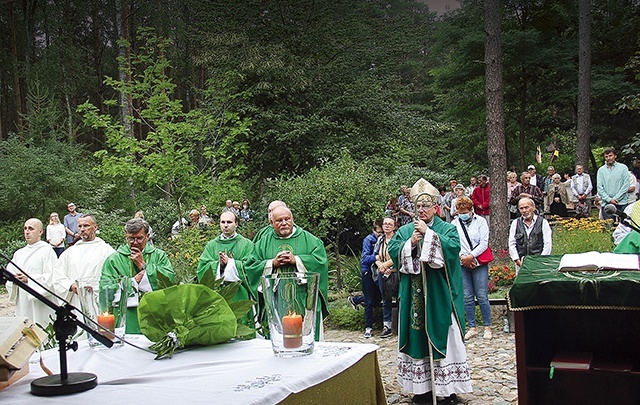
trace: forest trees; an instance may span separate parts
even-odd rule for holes
[[[95,153],[101,163],[94,169],[102,176],[117,181],[124,186],[138,187],[142,184],[161,190],[167,199],[175,203],[177,216],[181,213],[181,201],[185,195],[205,195],[217,167],[216,156],[226,167],[230,157],[241,155],[243,150],[239,137],[248,135],[251,120],[240,119],[236,113],[226,110],[223,114],[214,116],[199,108],[184,112],[182,102],[173,98],[176,86],[168,75],[171,65],[166,57],[169,41],[158,37],[152,29],[141,29],[138,40],[144,43],[136,52],[132,52],[128,60],[120,59],[121,66],[129,80],[107,78],[104,82],[125,96],[121,99],[131,100],[130,110],[133,114],[124,120],[118,117],[118,102],[114,100],[105,101],[105,105],[114,107],[115,114],[100,114],[98,107],[88,102],[78,107],[87,125],[94,129],[104,130],[107,140],[107,147]],[[197,170],[197,153],[213,162],[203,170]],[[223,99],[224,88],[219,87],[204,93]],[[134,133],[128,133],[124,121],[133,122]],[[209,142],[200,152],[196,148],[206,138]],[[223,147],[230,144],[234,145],[233,151]],[[206,137],[215,132],[214,137]]]

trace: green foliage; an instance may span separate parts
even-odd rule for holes
[[[363,311],[354,311],[346,302],[346,297],[341,300],[332,302],[330,306],[330,314],[325,321],[328,327],[340,329],[353,330],[364,330],[364,318]]]
[[[21,141],[15,136],[0,142],[0,171],[3,175],[0,179],[0,218],[25,220],[31,217],[37,217],[48,220],[49,212],[54,211],[60,212],[60,217],[64,216],[67,202],[84,195],[96,185],[95,180],[88,169],[91,163],[82,157],[82,149],[53,140],[39,146],[27,141]]]
[[[143,134],[131,134],[115,115],[100,113],[98,107],[88,102],[79,106],[77,110],[83,114],[85,124],[91,128],[104,130],[109,148],[95,152],[101,163],[95,170],[100,175],[113,180],[141,182],[147,186],[163,190],[176,204],[177,211],[181,211],[180,202],[184,197],[190,198],[205,195],[213,176],[218,176],[217,170],[230,177],[235,169],[242,170],[241,166],[231,169],[231,161],[246,153],[246,148],[238,139],[249,135],[250,120],[242,118],[228,108],[217,111],[218,116],[211,114],[211,104],[224,103],[216,98],[221,92],[219,87],[207,91],[204,95],[210,98],[204,109],[194,109],[185,113],[181,100],[172,99],[176,86],[168,75],[171,65],[166,56],[169,41],[157,37],[151,29],[141,29],[138,39],[142,45],[131,55],[129,64],[121,60],[121,67],[131,78],[130,82],[106,78],[104,83],[142,105],[135,114],[125,119],[143,127]],[[195,156],[203,143],[207,143],[202,152],[202,157],[214,163],[205,170],[198,167]],[[116,100],[110,100],[109,104],[116,105]]]
[[[337,255],[332,252],[328,254],[330,272],[329,273],[329,289],[337,292],[342,291],[353,292],[362,290],[361,282],[360,263],[360,255],[354,255],[353,251],[351,251],[347,254],[341,255]],[[338,289],[336,282],[336,268],[341,268],[341,289]],[[335,263],[340,259],[340,264]]]
[[[362,233],[367,231],[371,222],[384,214],[386,196],[391,188],[384,175],[374,179],[378,174],[374,167],[355,162],[345,151],[340,159],[312,169],[306,174],[290,178],[284,177],[269,181],[267,195],[269,201],[280,199],[286,202],[293,212],[296,223],[326,241],[338,243],[342,233],[358,231]]]
[[[196,228],[183,230],[177,237],[173,237],[167,244],[164,249],[168,256],[172,264],[175,275],[175,284],[196,283],[197,279],[196,272],[200,256],[202,253],[207,242],[217,236],[221,232],[215,225],[202,229]]]

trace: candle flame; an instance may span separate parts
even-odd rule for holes
[[[109,313],[110,312],[106,311],[101,315],[106,316],[110,315],[109,314]]]

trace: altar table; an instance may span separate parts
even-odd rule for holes
[[[345,404],[387,404],[376,355],[377,345],[370,344],[316,342],[313,355],[295,358],[274,357],[270,341],[257,338],[249,341],[234,341],[213,346],[195,348],[177,353],[170,359],[154,360],[153,354],[128,346],[100,350],[90,349],[86,341],[81,342],[77,352],[67,351],[68,372],[91,372],[98,376],[98,386],[91,390],[71,395],[50,397],[37,397],[30,394],[30,381],[45,375],[37,363],[30,364],[30,373],[0,394],[0,402],[4,404],[65,404],[108,405],[137,403],[146,404],[192,404],[196,403],[235,404]],[[58,350],[44,351],[45,364],[55,373],[59,372]],[[147,347],[150,343],[143,335],[126,337],[138,346]]]

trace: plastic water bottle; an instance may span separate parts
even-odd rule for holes
[[[504,324],[503,328],[503,332],[508,333],[510,332],[508,317],[505,315],[503,319],[503,324]]]

